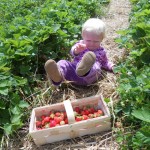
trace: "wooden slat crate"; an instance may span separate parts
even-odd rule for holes
[[[95,95],[97,96],[88,97],[80,99],[72,100],[73,101],[67,100],[64,101],[64,102],[46,106],[35,108],[32,111],[29,129],[29,132],[34,141],[36,145],[41,145],[50,143],[67,139],[69,139],[85,135],[92,134],[100,132],[109,130],[111,129],[110,114],[109,110],[106,104],[103,99],[101,95]],[[42,115],[48,115],[51,110],[58,111],[66,111],[68,119],[68,124],[51,128],[49,128],[41,130],[36,130],[36,126],[35,121],[36,123],[36,118],[40,117]],[[82,106],[86,106],[88,105],[95,106],[103,111],[104,115],[100,117],[90,119],[78,122],[75,121],[75,117],[74,115],[73,108],[77,106],[82,107]]]

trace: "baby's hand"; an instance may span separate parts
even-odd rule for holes
[[[78,43],[75,48],[74,52],[76,53],[74,54],[79,54],[80,53],[84,50],[86,49],[86,45],[84,44]]]

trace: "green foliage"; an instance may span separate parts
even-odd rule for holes
[[[86,20],[91,17],[97,17],[96,13],[100,11],[100,6],[109,2],[109,0],[102,1],[96,0],[88,1],[90,0],[77,0],[75,1],[67,0],[14,0],[1,0],[0,5],[0,73],[0,137],[4,134],[10,135],[11,134],[23,125],[23,123],[29,112],[26,111],[29,105],[24,99],[33,93],[35,88],[37,84],[37,80],[43,80],[42,74],[45,74],[44,69],[44,64],[48,58],[52,58],[57,60],[59,59],[68,58],[68,53],[71,47],[77,40],[81,38],[80,32],[81,28],[81,24]]]
[[[148,0],[132,0],[132,10],[130,16],[130,25],[128,29],[123,31],[119,31],[121,38],[116,40],[120,45],[120,46],[125,47],[128,51],[128,55],[126,60],[120,64],[116,70],[121,73],[118,81],[119,83],[118,91],[120,95],[121,101],[117,106],[115,111],[117,115],[122,116],[123,114],[122,120],[125,126],[130,126],[132,125],[139,127],[133,130],[136,132],[130,135],[125,135],[126,141],[129,143],[124,145],[124,148],[128,149],[132,148],[133,149],[145,149],[150,147],[149,143],[150,137],[150,132],[149,128],[147,128],[150,124],[150,113],[149,115],[150,105],[149,101],[150,99],[150,58],[149,60],[150,52],[150,23],[149,25],[150,19],[150,6]]]
[[[143,121],[150,123],[150,113],[149,108],[143,107],[141,109],[133,110],[132,115],[137,118]]]

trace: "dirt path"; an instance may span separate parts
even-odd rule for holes
[[[116,60],[116,58],[121,58],[124,53],[123,52],[125,51],[118,49],[118,45],[114,42],[114,39],[118,37],[119,35],[115,32],[121,29],[123,29],[127,28],[129,24],[128,20],[130,11],[130,4],[128,0],[111,0],[109,8],[109,10],[106,17],[101,19],[106,23],[107,27],[106,33],[106,37],[104,41],[104,44],[107,49],[109,52],[108,54],[111,59],[115,62]]]
[[[85,136],[81,138],[77,138],[69,140],[57,142],[56,143],[48,144],[43,146],[37,147],[28,135],[28,126],[29,122],[28,122],[26,127],[21,130],[18,136],[15,140],[11,140],[9,144],[10,149],[13,150],[21,149],[26,150],[69,150],[67,149],[76,150],[83,150],[81,149],[88,150],[117,150],[119,149],[119,145],[117,145],[113,139],[112,132],[108,132],[106,133],[87,136]],[[128,21],[130,9],[130,4],[128,0],[111,0],[108,11],[107,15],[103,18],[101,19],[105,22],[107,27],[106,32],[106,37],[104,41],[103,42],[104,47],[108,50],[108,57],[115,63],[124,56],[125,49],[119,49],[117,44],[113,40],[119,36],[116,32],[118,30],[127,28],[129,24]],[[57,102],[62,101],[62,97],[59,96],[64,94],[66,99],[68,95],[69,96],[73,96],[74,98],[78,98],[90,96],[98,94],[102,94],[105,98],[110,98],[112,96],[113,100],[117,99],[117,95],[115,91],[116,91],[117,84],[116,82],[117,76],[111,73],[106,73],[104,79],[93,85],[87,88],[88,87],[78,87],[68,86],[61,90],[63,91],[59,91],[59,95],[57,92],[53,94],[51,102],[52,103],[56,102],[57,98],[59,100]],[[47,103],[51,103],[48,100]]]

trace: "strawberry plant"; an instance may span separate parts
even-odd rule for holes
[[[149,149],[150,147],[149,142],[150,144],[150,132],[149,128],[150,124],[150,112],[149,114],[150,104],[149,102],[150,98],[150,61],[149,57],[150,53],[150,23],[149,25],[150,20],[149,15],[150,17],[150,6],[148,0],[145,1],[141,0],[131,0],[132,4],[132,10],[130,18],[130,25],[128,29],[123,31],[119,31],[121,38],[116,40],[120,45],[124,47],[128,50],[128,54],[127,58],[124,63],[122,61],[116,70],[120,72],[120,76],[118,81],[119,83],[118,91],[120,95],[120,102],[117,106],[115,111],[118,116],[121,117],[121,120],[126,128],[131,127],[130,133],[124,136],[125,141],[119,141],[121,142],[128,143],[123,145],[123,149]]]

